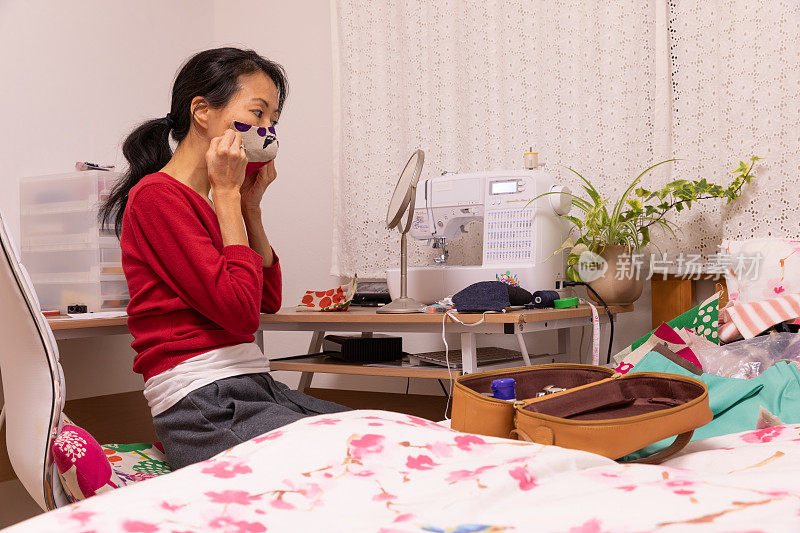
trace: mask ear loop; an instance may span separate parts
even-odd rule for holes
[[[450,389],[448,393],[446,406],[444,414],[444,419],[450,421],[450,419],[447,415],[450,408],[450,404],[453,392],[453,386],[454,382],[449,358],[449,346],[446,339],[445,330],[446,320],[448,316],[454,321],[469,327],[473,327],[484,323],[486,312],[482,313],[482,317],[479,321],[472,323],[465,323],[454,314],[451,310],[447,310],[443,315],[442,324],[442,340],[445,346],[445,357],[449,378]]]

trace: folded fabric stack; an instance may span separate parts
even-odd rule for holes
[[[624,374],[629,371],[648,353],[657,345],[662,345],[702,369],[702,365],[692,348],[703,348],[719,345],[718,326],[719,312],[718,308],[720,293],[717,293],[690,310],[667,322],[662,324],[656,329],[634,341],[630,347],[624,349],[614,356],[613,360],[617,364],[616,371]]]
[[[750,339],[772,327],[783,322],[792,321],[800,317],[800,292],[766,300],[749,303],[742,303],[726,306],[722,311],[722,324],[719,329],[719,336],[722,341],[729,342],[742,338]]]
[[[714,344],[697,335],[687,328],[681,329],[675,329],[663,322],[641,346],[623,355],[615,369],[619,373],[624,374],[628,372],[658,345],[663,346],[702,370],[702,365],[692,348],[691,344],[705,343]]]

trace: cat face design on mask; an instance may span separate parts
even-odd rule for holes
[[[278,142],[276,132],[274,127],[255,126],[234,120],[232,127],[241,133],[246,155],[249,163],[265,163],[275,159],[278,149]]]

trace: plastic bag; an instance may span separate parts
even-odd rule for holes
[[[800,366],[800,334],[779,332],[769,334],[714,347],[706,346],[692,347],[705,372],[726,377],[748,379],[759,375],[778,361],[785,360],[791,361]]]

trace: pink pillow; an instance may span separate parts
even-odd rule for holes
[[[122,485],[117,476],[113,473],[105,452],[94,438],[82,428],[67,423],[53,442],[52,447],[52,453],[66,492],[76,501],[117,488]]]

